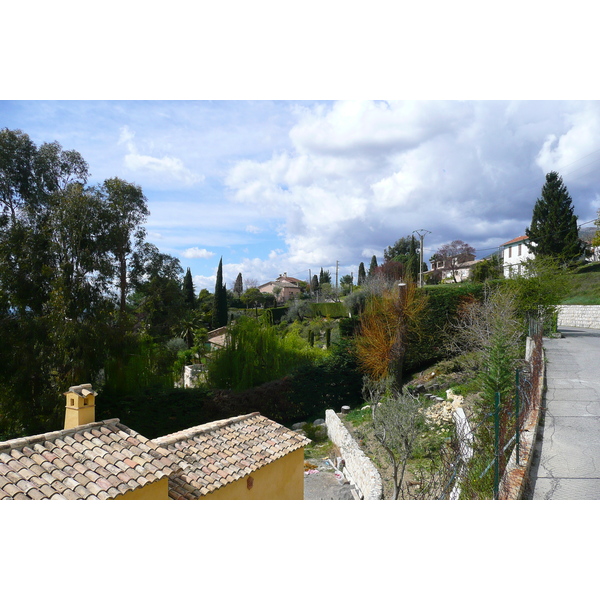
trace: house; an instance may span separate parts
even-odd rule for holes
[[[278,303],[284,303],[293,298],[300,295],[302,291],[298,284],[287,280],[280,276],[277,280],[268,282],[258,287],[258,290],[263,293],[268,293],[273,294],[276,298]]]
[[[210,350],[214,350],[219,349],[225,347],[228,328],[226,325],[217,329],[211,331],[207,333],[207,343],[209,344]]]
[[[520,275],[522,271],[522,264],[525,260],[534,258],[534,254],[529,249],[524,242],[529,239],[527,235],[522,235],[505,243],[500,246],[504,275],[505,279],[516,275]]]
[[[480,261],[475,259],[475,255],[471,253],[465,253],[456,257],[441,257],[436,254],[430,258],[431,265],[431,269],[423,274],[429,279],[434,279],[440,282],[445,283],[456,282],[460,283],[469,279],[472,267]]]
[[[245,415],[201,425],[153,440],[158,446],[166,451],[170,459],[176,461],[181,470],[178,475],[171,478],[170,497],[174,499],[294,499],[299,500],[303,498],[304,482],[304,446],[309,442],[304,436],[262,416],[258,413]]]
[[[148,439],[114,419],[95,422],[95,393],[89,384],[71,387],[66,393],[65,426],[63,430],[0,442],[0,499],[130,499],[135,500],[166,499],[302,499],[304,482],[304,446],[310,442],[306,437],[256,413],[231,418],[202,425],[153,440]]]

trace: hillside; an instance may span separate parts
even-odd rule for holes
[[[563,301],[564,304],[600,304],[600,263],[589,263],[576,269],[571,277],[572,288],[570,293]]]

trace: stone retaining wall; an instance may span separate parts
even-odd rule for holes
[[[600,305],[562,305],[558,307],[558,326],[576,327],[600,329]]]
[[[379,473],[371,461],[359,447],[338,416],[333,410],[326,410],[325,419],[329,438],[339,449],[345,464],[343,473],[358,490],[365,500],[383,500],[383,483]]]

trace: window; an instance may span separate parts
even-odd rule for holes
[[[508,257],[511,258],[512,256],[512,247],[511,245],[508,249]]]
[[[518,247],[518,256],[521,256],[522,250],[522,244],[519,244]]]

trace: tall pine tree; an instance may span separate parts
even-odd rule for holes
[[[212,327],[215,329],[227,325],[228,319],[226,287],[223,284],[222,261],[222,257],[219,263],[217,274],[214,297],[212,321]]]
[[[194,309],[196,305],[196,298],[193,281],[190,268],[188,267],[185,275],[183,284],[184,292],[184,300],[189,309]]]
[[[544,257],[553,257],[564,263],[572,262],[581,256],[583,251],[583,245],[578,235],[577,218],[573,211],[572,200],[559,174],[553,171],[546,175],[546,181],[542,189],[542,194],[535,204],[530,228],[526,228],[526,234],[529,238],[525,245],[537,256]]]

